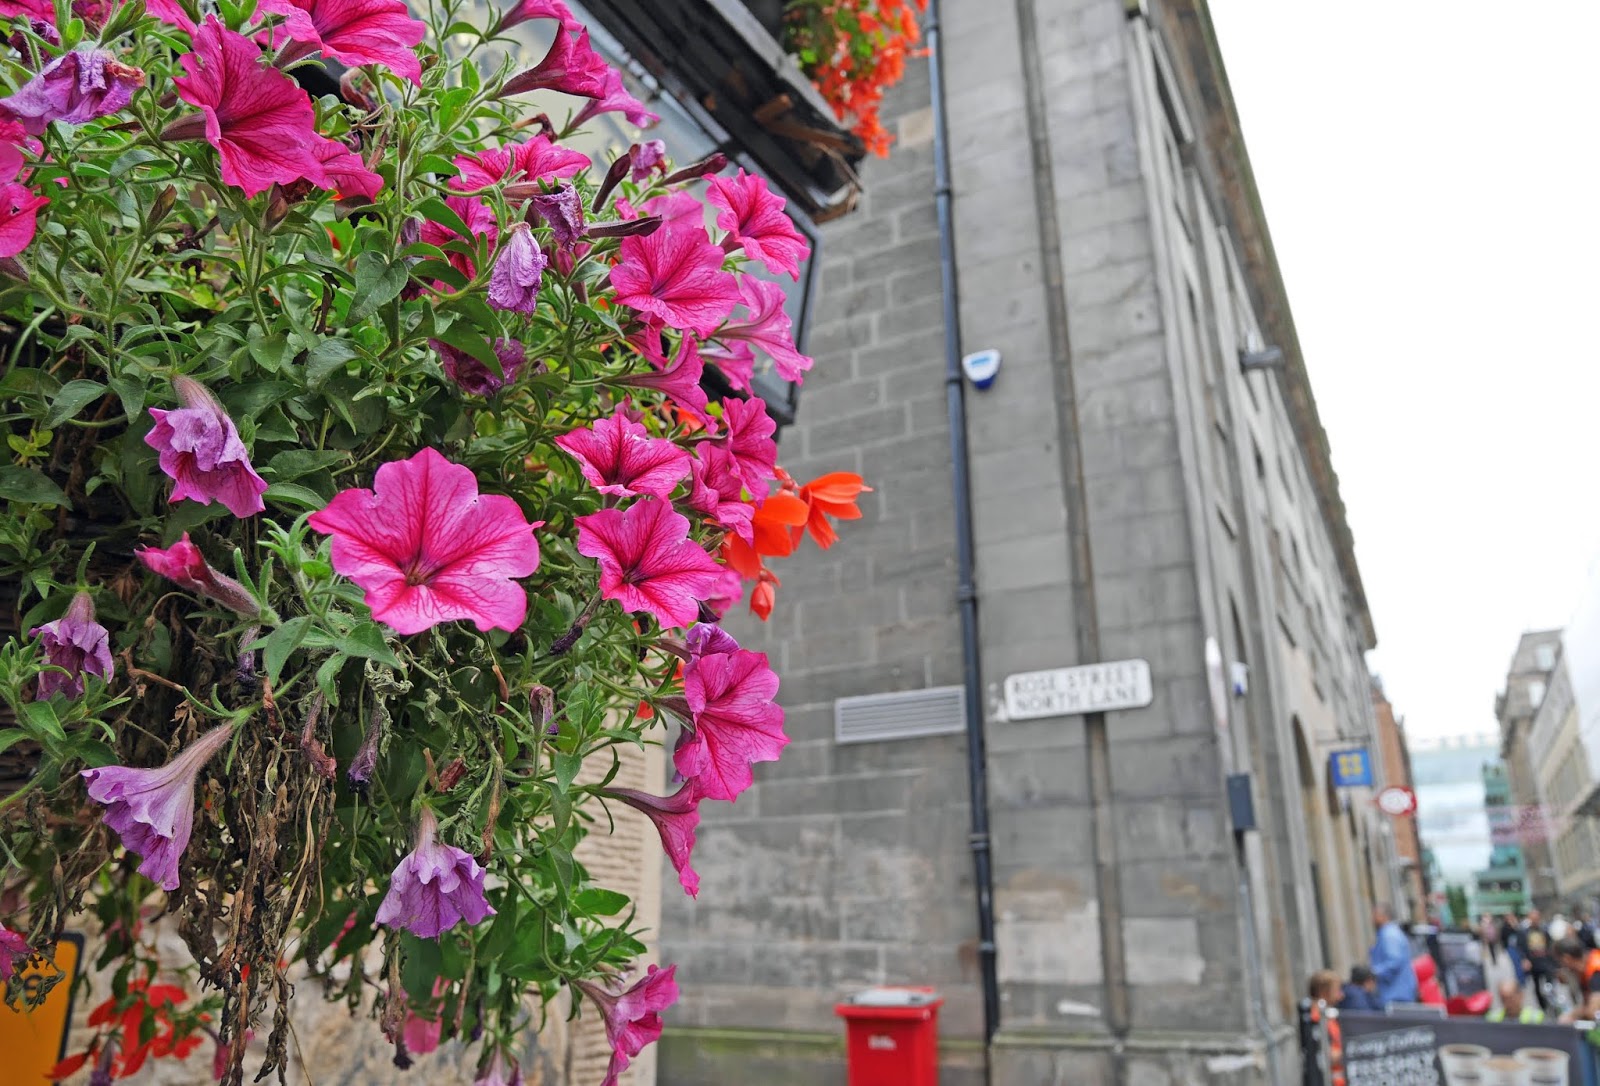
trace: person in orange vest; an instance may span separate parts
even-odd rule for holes
[[[1330,1078],[1329,1086],[1346,1086],[1342,1049],[1342,1035],[1336,1014],[1327,1014],[1328,1009],[1337,1007],[1342,995],[1342,988],[1339,975],[1330,970],[1321,970],[1314,974],[1310,981],[1308,993],[1312,1002],[1310,1016],[1313,1024],[1320,1024],[1326,1018],[1326,1032],[1328,1039],[1328,1062]]]
[[[1600,950],[1586,950],[1578,940],[1568,937],[1557,942],[1554,949],[1556,961],[1572,980],[1580,996],[1578,1006],[1562,1018],[1564,1022],[1582,1019],[1594,1020],[1600,1013]]]

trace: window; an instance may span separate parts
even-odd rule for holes
[[[1538,670],[1545,672],[1553,670],[1555,663],[1555,646],[1547,643],[1536,646],[1535,651],[1535,663]]]
[[[1527,689],[1529,702],[1532,707],[1536,708],[1542,704],[1546,693],[1546,687],[1544,683],[1536,680],[1529,683]]]

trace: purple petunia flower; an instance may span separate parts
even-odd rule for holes
[[[64,671],[48,671],[40,674],[36,698],[43,701],[59,691],[72,699],[84,693],[83,674],[94,674],[107,681],[111,679],[114,667],[106,628],[96,621],[92,599],[87,592],[77,593],[61,618],[30,629],[30,636],[39,638],[44,648],[46,663]]]
[[[482,361],[470,354],[441,340],[433,339],[428,342],[439,353],[444,371],[465,393],[487,397],[515,381],[526,360],[526,350],[523,344],[514,339],[502,338],[494,341],[493,348],[500,364],[501,374],[496,376]]]
[[[232,738],[232,725],[222,725],[204,734],[162,768],[140,769],[118,766],[82,770],[90,798],[106,806],[103,821],[118,833],[125,847],[144,858],[137,870],[169,892],[179,886],[178,862],[188,844],[193,829],[194,783],[201,768]]]
[[[436,938],[464,919],[472,926],[496,912],[486,901],[484,886],[485,871],[468,852],[437,842],[437,820],[431,811],[424,808],[418,827],[416,847],[394,869],[389,889],[375,917],[377,924],[404,929],[421,938]]]
[[[502,236],[500,253],[493,270],[488,289],[488,302],[496,308],[530,314],[536,312],[543,271],[548,261],[526,223],[516,223]]]
[[[46,65],[14,94],[0,101],[0,114],[15,119],[32,135],[40,135],[52,121],[79,124],[120,111],[128,105],[135,90],[144,85],[145,76],[142,70],[118,62],[113,54],[102,49],[84,48],[66,53]]]
[[[17,963],[26,961],[32,953],[23,934],[9,930],[4,924],[0,922],[0,983],[6,981],[16,969]]]
[[[205,504],[218,501],[241,519],[262,511],[267,484],[255,471],[234,423],[208,389],[189,377],[175,377],[173,386],[183,407],[176,410],[149,409],[155,424],[145,437],[146,444],[158,451],[161,470],[175,481],[171,502],[189,499]]]
[[[547,193],[538,193],[531,196],[531,203],[538,213],[551,227],[552,237],[558,246],[568,248],[576,244],[584,234],[584,217],[581,199],[576,189],[570,184],[564,182],[556,191]]]

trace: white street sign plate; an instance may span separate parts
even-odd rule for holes
[[[1153,686],[1148,662],[1142,658],[1015,674],[1004,679],[1006,715],[1012,721],[1145,707],[1153,702]]]

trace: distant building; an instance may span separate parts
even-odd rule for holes
[[[1513,804],[1507,770],[1504,764],[1498,761],[1482,765],[1484,803],[1491,837],[1489,866],[1474,873],[1473,909],[1475,914],[1525,913],[1531,903],[1528,873],[1519,836],[1518,808]]]
[[[1411,765],[1418,801],[1418,829],[1424,849],[1429,851],[1437,865],[1437,876],[1430,881],[1431,905],[1438,909],[1449,886],[1462,886],[1471,900],[1476,890],[1476,872],[1494,848],[1484,798],[1483,765],[1498,760],[1499,739],[1491,734],[1443,739],[1415,740],[1410,744]]]
[[[1375,676],[1371,685],[1378,751],[1377,759],[1383,775],[1378,783],[1382,787],[1414,787],[1410,755],[1402,722],[1397,719],[1380,680]],[[1392,837],[1401,877],[1404,911],[1415,923],[1425,920],[1428,887],[1415,815],[1390,818],[1381,828],[1385,835]]]
[[[1534,717],[1548,691],[1561,644],[1561,630],[1524,632],[1513,655],[1504,690],[1496,697],[1496,713],[1501,729],[1500,753],[1508,774],[1509,805],[1516,808],[1515,827],[1527,869],[1532,903],[1545,911],[1555,907],[1557,895],[1556,877],[1546,819],[1542,817],[1543,802],[1528,740]]]
[[[1600,892],[1600,824],[1594,816],[1600,803],[1594,769],[1579,727],[1580,715],[1565,652],[1559,653],[1531,722],[1528,747],[1543,804],[1535,831],[1551,839],[1555,888],[1562,904],[1593,897]]]

